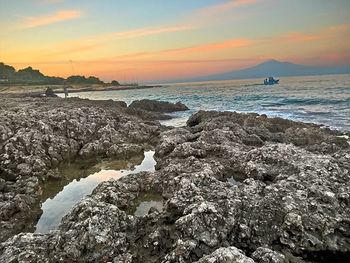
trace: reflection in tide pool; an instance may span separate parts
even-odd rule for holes
[[[36,233],[45,233],[53,229],[57,228],[63,216],[68,213],[69,210],[84,197],[92,192],[95,187],[101,182],[106,181],[112,178],[114,179],[118,179],[128,174],[137,173],[143,171],[154,171],[156,162],[153,157],[154,155],[154,151],[148,151],[144,153],[145,156],[141,164],[132,169],[125,164],[126,162],[122,165],[121,162],[103,162],[93,168],[100,171],[91,174],[86,177],[84,175],[84,171],[81,171],[81,176],[86,178],[75,179],[64,187],[63,190],[58,193],[53,197],[46,200],[42,205],[43,213],[36,226]],[[118,169],[123,166],[124,169]],[[61,182],[57,182],[58,185]]]
[[[146,193],[141,193],[138,197],[134,202],[134,206],[129,209],[128,213],[138,217],[141,217],[145,215],[149,212],[151,208],[157,209],[160,213],[163,209],[163,200],[162,196],[158,193],[154,192],[144,192]]]
[[[152,207],[156,208],[158,211],[162,211],[163,209],[163,202],[161,201],[144,201],[138,206],[134,214],[136,216],[140,217],[146,215]]]
[[[233,177],[231,177],[227,179],[227,183],[228,182],[232,185],[239,185],[240,183],[236,181]]]

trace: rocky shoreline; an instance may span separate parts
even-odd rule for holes
[[[20,98],[5,96],[0,106],[1,151],[0,156],[0,237],[0,262],[221,262],[346,262],[350,256],[350,145],[340,132],[329,130],[318,126],[255,114],[201,111],[191,116],[186,127],[176,128],[161,126],[157,120],[169,118],[164,112],[187,109],[182,105],[147,102],[136,102],[129,108],[123,102],[49,98]],[[93,192],[74,207],[63,219],[58,229],[47,234],[20,233],[27,231],[40,214],[40,185],[47,180],[59,180],[59,175],[54,171],[59,163],[78,158],[98,158],[109,157],[124,158],[142,153],[145,147],[154,147],[157,162],[156,171],[129,175],[122,178],[101,183]],[[159,195],[163,201],[163,210],[151,209],[147,215],[139,217],[132,213],[134,205],[146,194]]]
[[[63,94],[64,92],[63,88],[67,86],[65,85],[14,85],[3,85],[2,86],[0,82],[0,94],[4,95],[9,94],[16,95],[34,96],[38,97],[43,95],[45,90],[49,87],[57,94]],[[68,91],[70,93],[95,92],[115,91],[126,90],[136,90],[157,88],[162,86],[156,85],[142,85],[138,86],[134,85],[125,85],[113,86],[105,84],[101,85],[96,84],[88,85],[77,84],[68,86]]]
[[[106,157],[127,158],[137,155],[143,154],[144,148],[155,144],[155,140],[164,128],[155,120],[169,117],[159,112],[148,112],[135,108],[128,108],[124,102],[104,101],[92,101],[73,98],[67,100],[58,98],[38,98],[5,96],[1,104],[0,121],[0,130],[1,134],[0,143],[1,150],[0,157],[0,189],[1,193],[0,206],[0,241],[6,240],[9,236],[32,228],[40,214],[39,197],[41,193],[41,184],[51,180],[61,180],[56,168],[60,163],[72,161],[76,159],[93,159]]]

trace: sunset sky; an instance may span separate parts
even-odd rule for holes
[[[159,81],[204,75],[248,67],[272,58],[280,60],[311,65],[350,65],[350,0],[166,0],[22,0],[0,0],[0,61],[12,65],[17,69],[29,66],[39,69],[45,74],[65,77],[74,74],[94,75],[104,80],[137,81]]]

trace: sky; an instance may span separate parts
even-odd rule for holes
[[[115,79],[124,82],[153,82],[214,74],[248,67],[270,59],[274,59],[309,65],[326,66],[339,66],[350,65],[350,0],[175,0],[0,0],[0,61],[13,66],[17,69],[32,66],[47,75],[66,77],[70,75],[94,75],[106,81]]]

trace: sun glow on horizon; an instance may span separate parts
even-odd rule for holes
[[[347,15],[350,9],[350,2],[338,0],[331,4],[324,2],[310,4],[302,1],[246,0],[206,0],[200,3],[194,1],[184,2],[165,1],[161,4],[148,1],[139,1],[137,5],[121,1],[105,2],[76,0],[74,3],[66,0],[56,1],[47,1],[31,0],[25,3],[19,0],[13,0],[6,11],[1,11],[0,25],[5,29],[0,34],[0,61],[21,68],[28,66],[39,69],[47,75],[67,77],[73,73],[70,61],[73,61],[75,74],[94,75],[106,80],[116,79],[120,80],[153,81],[199,76],[248,67],[272,58],[310,65],[350,65],[350,19]],[[298,10],[298,13],[291,14],[290,10]],[[273,9],[274,15],[267,14]]]

